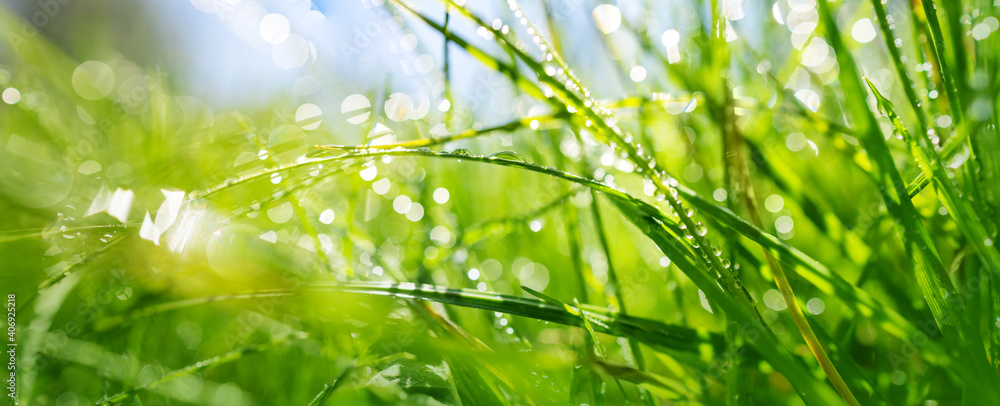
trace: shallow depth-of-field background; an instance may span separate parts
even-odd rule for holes
[[[871,404],[1000,405],[1000,253],[996,248],[1000,190],[1000,139],[997,132],[1000,7],[994,0],[616,0],[328,0],[216,0],[168,1],[3,0],[0,4],[0,281],[7,311],[5,396],[14,388],[19,405],[566,404]]]

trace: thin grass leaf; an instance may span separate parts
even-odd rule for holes
[[[355,367],[348,367],[338,377],[329,383],[325,384],[324,387],[310,403],[308,406],[320,406],[325,405],[327,401],[343,382],[345,377],[349,374],[354,371]]]
[[[1000,275],[1000,253],[992,245],[992,240],[984,225],[988,218],[980,214],[974,205],[967,199],[963,197],[942,166],[933,147],[926,145],[926,141],[920,142],[908,130],[894,110],[892,103],[881,94],[871,80],[866,78],[868,86],[878,102],[878,106],[890,120],[896,130],[908,144],[911,154],[917,162],[926,178],[930,179],[936,192],[959,228],[994,275]]]
[[[100,405],[109,405],[118,404],[141,391],[154,389],[169,381],[226,363],[233,362],[243,358],[249,355],[267,350],[278,344],[294,339],[302,339],[306,338],[306,334],[292,334],[276,338],[269,341],[231,351],[225,354],[210,358],[185,367],[172,371],[153,381],[107,397],[96,402]]]

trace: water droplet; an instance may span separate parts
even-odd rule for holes
[[[273,222],[277,224],[282,224],[290,220],[294,213],[293,208],[290,202],[284,202],[282,204],[267,210],[267,215],[269,219]]]
[[[403,93],[393,93],[384,104],[385,112],[389,119],[398,122],[408,119],[413,109],[413,101],[409,96]]]
[[[554,65],[550,64],[545,64],[544,66],[544,70],[545,74],[549,76],[553,76],[557,73],[557,69]]]
[[[450,195],[448,190],[444,188],[437,188],[432,195],[434,201],[439,204],[445,204],[449,199]]]
[[[376,194],[381,195],[385,195],[390,190],[391,184],[388,178],[383,178],[379,180],[372,183],[372,189]]]
[[[875,28],[870,19],[866,18],[862,18],[855,23],[852,27],[851,34],[855,41],[862,43],[867,43],[871,41],[875,38],[876,34]]]
[[[796,98],[800,100],[807,108],[813,112],[817,112],[819,108],[821,102],[820,97],[816,92],[810,89],[803,89],[798,91],[794,94]]]
[[[610,4],[603,4],[598,6],[593,10],[592,15],[595,25],[602,33],[607,34],[615,31],[620,27],[622,20],[621,12],[618,7]]]
[[[423,206],[419,203],[413,202],[408,210],[405,215],[407,219],[413,222],[420,221],[424,215],[424,211]]]
[[[526,159],[518,153],[513,151],[500,151],[489,156],[489,158],[493,159],[511,161],[525,163]]]
[[[661,42],[666,48],[677,47],[680,41],[680,34],[677,30],[671,29],[664,32],[661,36]]]
[[[897,370],[891,373],[891,380],[893,384],[898,385],[902,385],[906,383],[907,377],[906,373],[900,370]]]
[[[111,94],[115,84],[115,75],[111,67],[104,63],[99,61],[88,61],[79,65],[74,71],[72,78],[72,84],[75,91],[83,98],[89,100],[99,100]]]
[[[348,116],[346,119],[347,122],[353,124],[360,124],[366,121],[369,117],[371,113],[371,106],[370,102],[365,96],[358,94],[353,94],[344,99],[341,108],[341,113]]]
[[[397,213],[401,214],[405,214],[410,211],[413,204],[412,200],[408,196],[404,195],[398,195],[393,201],[393,208]]]
[[[314,45],[301,36],[296,34],[290,34],[282,42],[272,45],[272,59],[279,68],[287,70],[297,68],[303,66],[308,61],[310,56],[314,51]]]
[[[335,212],[331,209],[327,209],[321,213],[319,217],[319,221],[324,224],[330,224],[334,221],[335,217]]]
[[[790,233],[794,226],[794,222],[792,218],[788,216],[780,216],[775,222],[776,230],[780,233]]]
[[[307,103],[300,106],[296,111],[295,116],[296,122],[303,130],[313,130],[319,127],[322,121],[321,120],[322,110],[316,105],[311,103]]]
[[[530,227],[531,231],[536,232],[540,231],[543,226],[543,223],[539,220],[534,220],[529,224],[529,229]]]
[[[642,82],[646,77],[647,73],[646,69],[642,66],[634,66],[630,71],[629,75],[631,79],[635,82]]]
[[[807,309],[811,314],[816,315],[822,314],[825,309],[825,303],[822,299],[818,298],[813,298],[808,301],[806,305]]]
[[[776,289],[770,289],[764,293],[763,297],[763,301],[766,306],[771,309],[777,311],[782,311],[787,308],[787,304],[784,299],[781,293]]]
[[[728,193],[725,189],[721,188],[717,188],[713,193],[713,198],[718,202],[723,202],[727,199],[728,195]]]
[[[19,90],[15,88],[8,88],[3,91],[2,96],[3,101],[7,103],[12,105],[18,103],[21,99],[21,94]]]
[[[290,24],[286,17],[280,14],[268,14],[260,21],[259,30],[262,39],[266,42],[272,44],[277,44],[282,42],[289,36],[290,30]]]
[[[374,179],[377,175],[378,171],[377,166],[371,165],[359,171],[360,177],[366,181],[370,181]]]
[[[78,170],[80,174],[88,175],[99,172],[103,169],[101,165],[97,161],[89,160],[84,162],[79,166]]]
[[[769,196],[765,199],[765,209],[772,213],[776,213],[782,210],[784,202],[782,196],[774,194]]]
[[[980,23],[973,27],[971,31],[972,35],[975,40],[980,41],[986,39],[991,33],[990,26],[985,23]]]

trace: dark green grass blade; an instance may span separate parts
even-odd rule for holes
[[[190,299],[165,303],[137,310],[127,314],[100,320],[94,326],[95,330],[101,331],[124,325],[139,319],[163,313],[219,302],[270,297],[284,297],[309,292],[340,292],[425,300],[458,306],[494,311],[571,326],[583,327],[583,321],[578,311],[572,312],[561,302],[552,299],[553,303],[543,300],[461,289],[453,289],[432,285],[419,285],[411,283],[389,284],[370,284],[366,283],[348,284],[316,283],[306,285],[300,290],[287,289]],[[595,331],[616,336],[631,337],[656,348],[672,350],[695,354],[702,350],[702,345],[708,345],[713,352],[723,350],[722,336],[707,331],[672,325],[649,319],[618,314],[598,306],[583,305],[578,308],[585,310],[593,323]]]

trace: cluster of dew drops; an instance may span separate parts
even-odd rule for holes
[[[668,204],[680,222],[679,227],[694,249],[701,249],[699,239],[708,246],[701,257],[712,267],[712,258],[708,257],[709,252],[717,257],[721,257],[721,250],[713,246],[705,239],[707,228],[700,222],[693,222],[694,209],[685,206],[679,197],[678,184],[677,180],[666,172],[658,169],[655,158],[647,154],[642,145],[637,142],[631,134],[622,130],[618,125],[613,112],[595,99],[587,88],[583,87],[580,81],[558,56],[553,53],[550,46],[540,35],[537,29],[533,27],[524,14],[516,0],[508,0],[509,7],[521,24],[532,37],[532,41],[545,56],[545,74],[563,82],[566,90],[582,100],[584,107],[594,112],[614,135],[613,139],[609,141],[609,146],[618,151],[622,159],[630,158],[639,166],[634,169],[645,176],[657,188],[656,199],[661,202],[667,200],[667,194],[671,195]],[[506,37],[510,29],[496,20],[492,23],[492,33],[514,47],[521,48],[518,43]],[[545,88],[543,81],[543,88],[547,97],[553,97],[552,89]],[[720,259],[721,265],[729,270],[730,264],[726,259]],[[576,113],[576,108],[571,105],[566,105],[568,113]],[[589,119],[584,123],[588,128],[595,124]],[[623,141],[622,146],[616,140]]]

